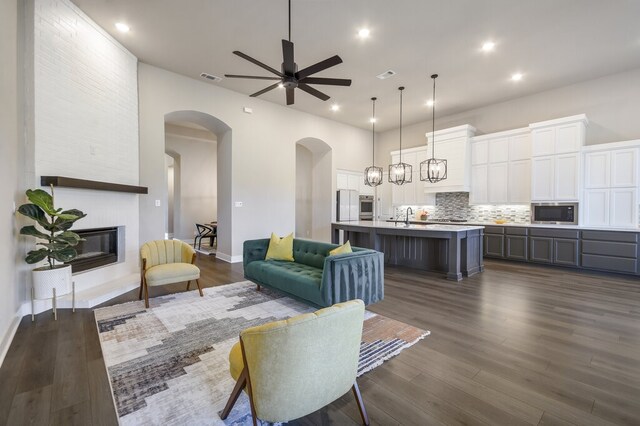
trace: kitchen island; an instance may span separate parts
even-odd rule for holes
[[[484,270],[483,257],[483,226],[452,225],[446,224],[410,224],[379,221],[332,222],[332,243],[339,243],[349,240],[353,246],[370,248],[384,253],[385,264],[400,265],[429,271],[445,273],[447,279],[458,281]],[[341,242],[340,230],[344,234]]]

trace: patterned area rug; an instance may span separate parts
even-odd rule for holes
[[[312,307],[267,289],[257,292],[253,283],[242,282],[204,289],[204,298],[194,291],[174,294],[150,299],[150,309],[145,310],[142,300],[94,310],[104,359],[106,364],[118,417],[122,425],[243,425],[252,423],[247,397],[243,394],[226,420],[222,421],[218,414],[224,406],[235,384],[228,371],[228,355],[231,348],[238,340],[239,332],[248,327],[286,318],[303,313],[316,311]],[[430,332],[366,311],[364,324],[358,375],[369,371],[426,336]]]

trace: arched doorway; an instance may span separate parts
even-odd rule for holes
[[[333,204],[332,187],[332,148],[325,142],[316,138],[308,137],[296,141],[296,237],[311,239],[330,242],[330,228]]]
[[[216,117],[198,111],[184,110],[165,114],[165,142],[167,138],[167,123],[184,127],[192,130],[185,132],[184,139],[192,138],[191,155],[197,163],[199,168],[206,171],[207,163],[210,167],[210,174],[200,173],[201,177],[191,176],[187,171],[186,156],[166,148],[165,153],[173,158],[173,195],[169,193],[170,185],[167,185],[167,200],[169,205],[173,196],[173,204],[165,212],[165,221],[168,225],[170,215],[169,209],[173,210],[173,230],[175,236],[190,241],[195,230],[195,223],[217,221],[217,256],[226,261],[224,254],[232,253],[232,218],[231,203],[232,131],[228,125]],[[196,142],[204,144],[199,151],[193,152]],[[198,192],[202,192],[202,196],[198,198]]]

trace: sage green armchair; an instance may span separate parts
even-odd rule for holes
[[[200,271],[198,267],[194,265],[196,257],[195,251],[190,245],[179,240],[155,240],[144,244],[141,248],[140,253],[142,261],[139,297],[141,301],[144,290],[145,303],[145,307],[149,309],[149,304],[148,287],[180,282],[187,282],[186,290],[189,290],[191,281],[195,279],[201,298],[203,293],[199,283]]]
[[[243,389],[249,397],[253,423],[257,425],[257,418],[271,422],[285,422],[305,416],[333,402],[351,389],[357,401],[363,423],[368,426],[369,422],[356,379],[364,316],[364,303],[360,300],[352,300],[310,313],[246,329],[240,333],[239,342],[234,345],[229,355],[231,376],[238,381],[221,415],[222,420],[226,419]]]

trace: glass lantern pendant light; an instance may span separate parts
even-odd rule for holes
[[[402,162],[402,92],[405,87],[399,87],[400,95],[400,113],[399,144],[400,148],[399,153],[399,163],[389,165],[388,182],[398,185],[401,185],[412,182],[412,166]]]
[[[433,80],[433,94],[432,127],[432,136],[431,141],[432,149],[431,158],[428,159],[420,163],[420,181],[426,181],[433,183],[439,182],[447,178],[447,159],[435,159],[435,120],[436,82],[437,74],[433,74],[431,77]]]
[[[382,183],[383,175],[383,168],[375,166],[375,102],[377,99],[376,97],[372,97],[373,111],[371,122],[372,122],[372,165],[365,169],[365,185],[372,187],[376,187]]]

